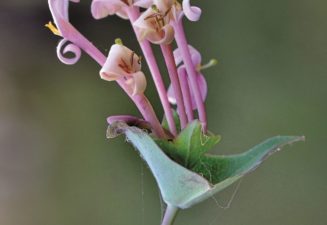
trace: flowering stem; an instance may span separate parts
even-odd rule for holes
[[[189,85],[185,68],[180,68],[178,71],[179,75],[181,88],[184,100],[185,107],[188,120],[188,122],[190,122],[194,120],[194,113],[193,113],[191,97],[190,92]]]
[[[156,115],[152,106],[147,98],[143,95],[136,95],[131,97],[133,101],[136,105],[146,121],[150,123],[154,133],[158,138],[164,138],[167,136],[166,135]]]
[[[137,95],[133,96],[129,93],[128,88],[124,80],[117,80],[117,82],[120,86],[127,94],[132,100],[133,101],[144,118],[144,119],[150,123],[154,134],[160,138],[164,138],[167,136],[166,135],[153,109],[153,108],[147,98],[143,95]],[[83,50],[87,52],[90,56],[91,57],[102,66],[103,66],[106,60],[106,57],[89,41],[81,34],[77,32],[79,38],[79,42],[84,44],[79,44],[79,46],[83,46]]]
[[[174,28],[175,34],[175,39],[179,48],[180,48],[183,59],[190,82],[190,85],[193,92],[198,112],[200,122],[202,123],[202,128],[205,133],[207,129],[207,121],[205,107],[204,103],[202,99],[200,90],[197,82],[196,75],[197,77],[196,70],[196,69],[192,62],[191,54],[190,54],[189,50],[185,33],[183,28],[182,19],[175,21],[172,24]]]
[[[167,93],[161,74],[156,61],[150,44],[147,40],[142,40],[144,41],[139,42],[141,48],[148,65],[151,73],[162,104],[163,108],[168,124],[171,133],[176,137],[177,133],[176,126],[174,121],[173,112],[168,100]],[[140,14],[137,8],[132,6],[128,8],[127,12],[130,20],[132,24],[138,18]],[[133,25],[134,32],[137,33],[137,31]]]
[[[162,44],[160,46],[166,63],[168,72],[171,82],[171,83],[174,93],[176,100],[178,113],[180,117],[181,125],[182,129],[186,127],[187,123],[187,116],[185,111],[185,107],[182,93],[180,83],[179,77],[177,71],[176,65],[174,59],[173,53],[170,45],[166,45]]]
[[[166,209],[164,217],[162,222],[161,225],[172,225],[175,219],[178,212],[178,208],[174,206],[170,205],[168,205]]]

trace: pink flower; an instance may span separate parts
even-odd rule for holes
[[[200,53],[193,47],[189,45],[189,50],[191,54],[193,64],[197,71],[197,75],[196,79],[200,89],[201,96],[203,101],[205,101],[207,94],[207,83],[202,73],[200,72],[201,68],[201,64],[202,58]],[[187,74],[186,69],[184,65],[180,65],[182,63],[182,58],[181,54],[180,49],[176,49],[174,52],[174,56],[176,65],[179,65],[178,72],[178,73],[181,79],[183,77],[182,74]],[[167,93],[168,97],[169,100],[171,104],[176,104],[176,99],[173,90],[172,86],[170,85]],[[192,90],[190,90],[191,103],[192,105],[193,110],[196,109],[196,105],[194,97]],[[190,82],[188,77],[186,77],[187,81],[188,87],[191,87]]]
[[[193,6],[191,6],[190,0],[183,0],[181,5],[178,1],[174,0],[143,0],[147,2],[148,3],[143,5],[143,6],[139,4],[138,6],[146,8],[149,8],[150,5],[156,5],[156,7],[165,12],[169,10],[170,12],[170,16],[175,20],[180,20],[183,16],[184,15],[191,21],[197,21],[199,20],[202,13],[202,11],[199,7]]]
[[[100,77],[105,80],[110,81],[123,80],[127,85],[129,93],[133,96],[135,95],[144,93],[146,86],[146,79],[144,74],[141,70],[141,64],[140,57],[131,50],[121,44],[115,44],[110,48],[109,54],[105,63],[100,71]]]
[[[106,17],[110,15],[116,15],[124,19],[128,19],[127,11],[128,7],[134,6],[143,7],[147,8],[151,6],[152,2],[152,0],[93,0],[91,6],[91,12],[94,18],[96,19],[100,19]]]
[[[152,7],[147,9],[133,24],[138,32],[138,38],[140,42],[146,39],[153,43],[158,44],[168,44],[172,42],[174,38],[174,32],[173,27],[168,23],[170,22],[169,11],[164,11],[156,6],[152,6]],[[161,7],[164,8],[166,7]]]
[[[95,19],[100,19],[108,16],[109,15],[113,15],[115,14],[124,19],[128,19],[128,17],[125,9],[132,4],[132,0],[94,0],[92,1],[91,10],[92,14]]]

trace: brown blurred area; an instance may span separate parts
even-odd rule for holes
[[[60,63],[55,54],[55,48],[59,39],[43,26],[51,19],[46,1],[28,0],[13,0],[0,2],[0,225],[73,225],[93,225],[160,224],[160,206],[157,187],[150,173],[135,150],[120,138],[109,141],[105,139],[106,117],[115,114],[139,114],[124,93],[114,84],[103,81],[98,76],[99,66],[84,54],[75,66],[67,66]],[[215,57],[221,63],[205,72],[209,87],[207,103],[210,130],[222,135],[224,141],[212,152],[230,154],[244,151],[264,139],[276,135],[305,135],[308,141],[290,146],[269,160],[255,172],[244,179],[231,207],[227,210],[220,209],[214,201],[207,201],[191,209],[181,212],[175,224],[189,225],[206,224],[240,225],[249,224],[326,225],[327,221],[325,214],[327,198],[326,158],[327,110],[326,98],[327,94],[327,2],[323,0],[307,1],[303,0],[251,1],[234,0],[208,1],[193,0],[203,9],[204,14],[198,23],[186,22],[186,31],[191,44],[201,51],[205,62]],[[72,4],[70,15],[72,22],[106,54],[115,38],[121,37],[126,45],[139,51],[136,40],[127,21],[112,17],[98,21],[92,19],[89,9],[90,1],[83,1],[79,4]],[[147,93],[158,114],[162,115],[157,95],[149,78]],[[220,204],[227,203],[233,191],[233,187],[216,196]]]

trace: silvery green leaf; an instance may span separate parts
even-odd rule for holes
[[[180,165],[172,160],[163,152],[149,135],[140,129],[135,127],[130,127],[123,123],[118,122],[113,124],[110,130],[114,129],[118,133],[124,133],[128,139],[140,153],[142,157],[147,163],[157,182],[164,201],[169,205],[184,209],[192,206],[209,198],[230,185],[245,175],[256,169],[262,162],[285,145],[305,139],[303,137],[289,136],[279,136],[271,138],[265,141],[244,153],[236,155],[226,156],[203,155],[198,164],[194,166],[194,172]]]

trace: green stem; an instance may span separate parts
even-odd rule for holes
[[[167,205],[167,206],[163,220],[161,224],[162,225],[173,225],[173,223],[175,219],[178,212],[178,208],[174,206],[170,205]]]

